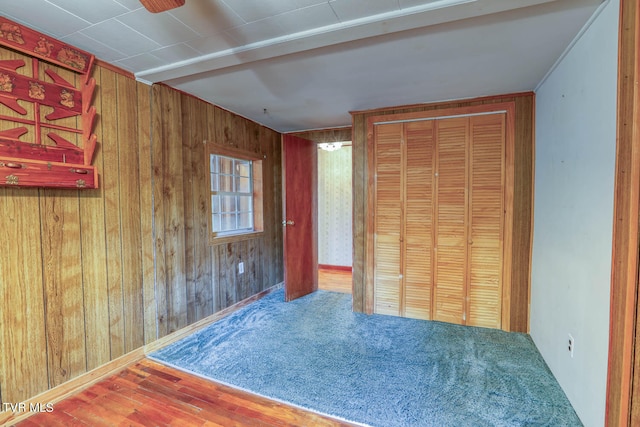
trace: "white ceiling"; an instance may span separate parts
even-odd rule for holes
[[[350,111],[533,90],[543,78],[595,11],[602,0],[186,0],[186,5],[168,12],[154,14],[147,12],[137,0],[0,0],[0,14],[90,52],[100,59],[135,73],[137,79],[150,83],[162,82],[281,132],[347,126],[351,124]]]

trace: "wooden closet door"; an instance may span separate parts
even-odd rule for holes
[[[433,187],[434,169],[433,165],[434,157],[434,120],[405,122],[406,149],[405,210],[403,247],[404,259],[404,316],[429,320],[431,316],[433,268],[432,263],[433,233]]]
[[[493,114],[470,117],[471,139],[469,162],[470,177],[469,213],[468,296],[467,325],[501,328],[502,298],[503,239],[504,227],[505,160],[505,114]]]
[[[401,273],[402,266],[400,237],[401,239],[402,213],[401,208],[403,181],[403,160],[401,143],[402,123],[382,124],[375,127],[375,155],[374,168],[375,176],[374,227],[375,231],[374,244],[374,312],[380,314],[401,315],[401,303],[403,296]]]
[[[464,324],[467,292],[466,283],[467,261],[467,184],[468,180],[467,155],[469,140],[469,117],[436,120],[436,179],[434,265],[434,312],[433,319],[458,324]]]

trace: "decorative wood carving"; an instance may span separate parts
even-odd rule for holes
[[[18,73],[28,64],[23,60],[0,60],[0,136],[0,186],[72,188],[98,188],[98,171],[91,164],[96,145],[96,135],[92,133],[96,112],[91,102],[95,88],[95,79],[89,77],[95,58],[90,54],[0,16],[0,45],[23,53],[31,57],[31,73]],[[41,73],[40,60],[79,74],[79,88],[52,69],[46,69]],[[73,121],[61,121],[73,117],[80,118]],[[68,139],[78,140],[77,145]]]

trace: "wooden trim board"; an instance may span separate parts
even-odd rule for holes
[[[614,194],[613,248],[612,253],[609,354],[607,386],[607,399],[605,421],[607,426],[618,426],[637,425],[640,421],[640,359],[636,356],[638,349],[638,312],[638,261],[640,189],[640,88],[637,83],[640,76],[640,7],[637,0],[620,0],[618,71],[618,99],[616,164]]]
[[[318,269],[321,269],[335,271],[340,271],[351,272],[353,267],[349,266],[331,265],[323,264],[318,264]]]

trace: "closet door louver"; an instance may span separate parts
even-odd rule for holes
[[[403,250],[405,255],[404,276],[404,316],[413,318],[426,319],[431,319],[432,270],[433,222],[433,186],[434,172],[433,167],[434,121],[418,121],[405,123],[406,147],[406,161],[405,208]]]
[[[372,187],[374,215],[370,224],[373,228],[373,313],[435,320],[458,324],[498,328],[502,326],[504,252],[506,183],[506,114],[501,112],[441,118],[378,123],[373,126],[373,169],[375,176]]]
[[[505,168],[504,159],[505,114],[500,114],[470,117],[471,129],[470,165],[469,228],[470,237],[469,241],[468,294],[467,325],[499,328],[501,324],[502,270],[503,263],[504,197]]]
[[[401,189],[403,185],[402,155],[401,144],[399,139],[402,129],[402,124],[386,124],[377,126],[376,133],[375,170],[375,226],[374,249],[375,253],[374,296],[374,311],[379,314],[399,315],[402,295],[401,278],[401,246],[400,237],[402,220],[401,207]]]
[[[458,324],[464,324],[466,285],[467,234],[466,220],[467,216],[466,190],[467,174],[467,149],[469,137],[468,117],[436,121],[436,178],[435,225],[436,229],[434,247],[435,258],[434,269],[435,276],[434,303],[434,314],[433,319]]]

